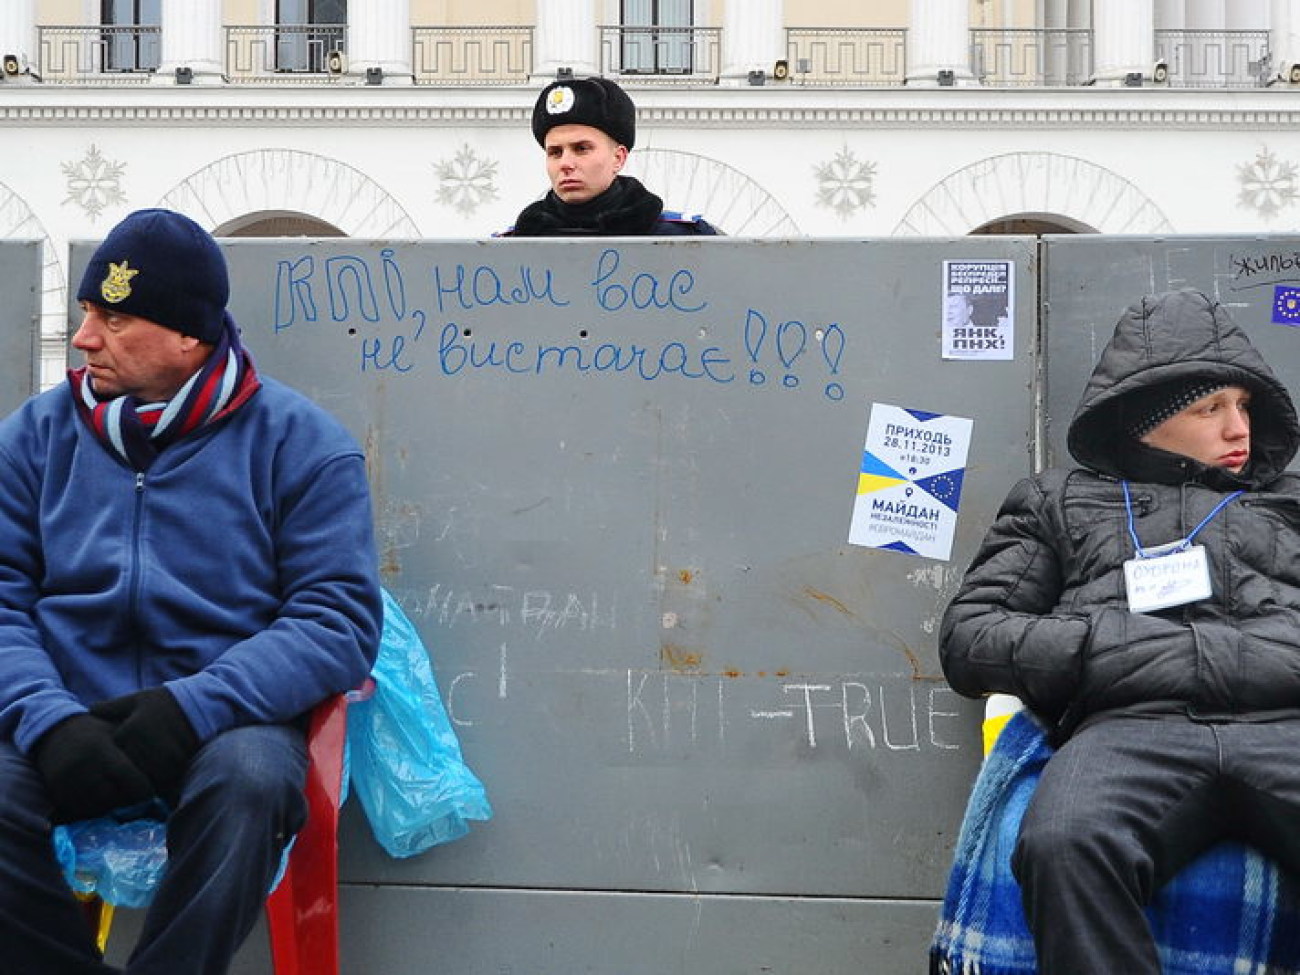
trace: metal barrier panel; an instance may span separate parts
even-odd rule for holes
[[[0,416],[8,415],[37,389],[39,370],[39,308],[42,291],[42,257],[40,240],[2,240],[0,244],[0,280],[3,284],[3,298],[0,302]]]
[[[1223,303],[1295,398],[1300,395],[1300,240],[1296,236],[1140,237],[1085,236],[1045,237],[1042,254],[1042,325],[1045,363],[1046,457],[1048,465],[1073,464],[1066,449],[1066,433],[1095,361],[1125,309],[1143,295],[1192,287]]]
[[[462,839],[417,858],[395,862],[379,851],[355,802],[344,814],[344,970],[408,974],[444,967],[464,975],[532,973],[922,972],[966,798],[980,759],[979,706],[953,695],[941,678],[935,644],[938,620],[1007,488],[1029,470],[1036,296],[1033,240],[1003,237],[947,241],[737,240],[379,242],[291,240],[226,242],[234,286],[232,309],[262,370],[294,384],[343,419],[369,452],[385,583],[422,630],[468,761],[485,782],[497,814]],[[848,542],[867,468],[872,421],[893,407],[974,420],[950,555],[930,558]],[[953,259],[1000,269],[1014,286],[999,327],[1015,331],[1005,359],[941,357],[945,299],[954,289]],[[915,469],[895,473],[910,500],[884,507],[903,518],[929,513]],[[254,945],[239,972],[266,971]],[[76,244],[71,265],[78,274],[90,251]]]

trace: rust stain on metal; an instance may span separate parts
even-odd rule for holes
[[[923,680],[927,679],[922,667],[920,660],[910,648],[905,646],[902,650],[912,669],[911,680]]]
[[[855,615],[852,612],[843,602],[828,594],[815,589],[810,586],[804,586],[803,593],[810,598],[829,605],[841,613],[851,617]]]
[[[689,569],[683,569],[678,572],[678,577],[681,583],[685,585],[690,585],[694,579],[694,573]]]
[[[703,663],[703,654],[697,651],[691,651],[679,645],[668,643],[661,646],[661,659],[664,665],[673,670],[680,671],[698,671]]]

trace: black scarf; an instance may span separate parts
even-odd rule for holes
[[[618,176],[607,190],[585,203],[567,205],[552,192],[521,211],[511,236],[547,237],[552,236],[636,236],[653,234],[663,210],[662,200],[633,177]]]

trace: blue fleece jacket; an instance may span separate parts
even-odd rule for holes
[[[162,684],[172,692],[202,740],[240,724],[286,722],[330,695],[358,685],[368,673],[377,651],[382,612],[364,457],[353,439],[334,419],[303,396],[264,376],[262,388],[234,414],[166,448],[147,473],[137,474],[111,455],[78,418],[69,388],[63,386],[33,398],[0,424],[0,733],[26,753],[50,727],[98,701]]]

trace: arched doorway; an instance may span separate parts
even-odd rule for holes
[[[213,231],[213,236],[243,238],[294,237],[342,237],[347,236],[341,229],[326,221],[312,215],[289,211],[256,211],[227,221]]]
[[[1056,214],[1031,213],[1033,214],[1014,214],[990,220],[971,231],[969,235],[1029,235],[1036,236],[1066,234],[1082,234],[1097,233],[1096,229],[1076,220]]]

